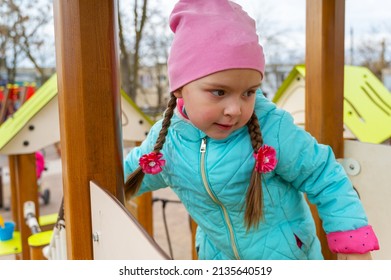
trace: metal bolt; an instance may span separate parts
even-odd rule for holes
[[[92,236],[93,242],[99,242],[99,233],[98,232],[94,232]]]

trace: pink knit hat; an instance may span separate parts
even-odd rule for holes
[[[180,0],[175,6],[170,17],[170,25],[171,29],[175,34],[168,60],[168,70],[170,89],[170,93],[190,82],[219,71],[230,69],[254,69],[264,74],[265,61],[262,47],[259,43],[254,20],[247,15],[238,4],[225,0]]]

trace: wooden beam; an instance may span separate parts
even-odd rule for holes
[[[330,145],[335,153],[336,157],[343,157],[343,110],[344,66],[344,34],[345,0],[306,0],[306,79],[305,88],[306,92],[305,115],[305,128],[321,143]],[[329,251],[326,238],[316,208],[311,206],[322,248],[325,259],[334,259],[337,257]]]
[[[152,202],[153,204],[152,197],[152,192],[147,192],[135,198],[135,201],[137,205],[137,218],[140,224],[141,224],[151,237],[154,237],[153,232],[153,213]]]
[[[30,260],[30,248],[28,244],[28,238],[31,234],[31,230],[26,224],[24,216],[24,203],[27,201],[33,201],[35,205],[36,215],[38,218],[39,216],[38,185],[37,184],[35,160],[36,160],[34,152],[33,154],[9,155],[9,162],[10,174],[11,192],[12,204],[11,208],[14,220],[16,224],[16,228],[20,231],[22,248],[21,257],[24,260]]]
[[[142,196],[135,197],[135,201],[137,205],[137,218],[140,224],[141,224],[151,237],[154,237],[153,230],[153,197],[152,192],[148,192],[141,195]],[[140,146],[142,142],[140,141],[136,141],[135,146]]]
[[[68,259],[93,259],[90,194],[89,189],[89,180],[94,181],[118,198],[120,202],[124,202],[123,188],[124,180],[122,161],[122,146],[118,43],[117,34],[118,12],[117,1],[107,0],[98,1],[94,0],[54,0],[54,9],[56,52],[56,67],[58,75],[58,89],[60,120],[61,152],[63,167],[64,204],[67,234],[67,247]]]
[[[9,168],[10,188],[11,206],[12,216],[12,220],[15,221],[15,230],[19,230],[20,227],[18,221],[18,215],[19,217],[18,210],[18,202],[17,195],[18,191],[17,182],[17,170],[18,168],[16,160],[16,156],[12,155],[10,155],[9,157],[8,155]]]
[[[189,216],[190,223],[191,235],[191,240],[192,248],[191,246],[192,252],[192,258],[193,260],[197,260],[198,259],[198,255],[196,249],[195,242],[196,244],[196,234],[197,226],[198,226],[194,220]]]

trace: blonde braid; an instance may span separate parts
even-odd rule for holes
[[[250,180],[250,184],[246,196],[245,222],[248,231],[252,227],[257,228],[260,220],[263,218],[263,196],[262,189],[261,174],[256,170],[254,165]],[[257,153],[259,148],[263,145],[263,140],[260,127],[255,111],[247,124],[249,132],[254,153]]]
[[[168,128],[169,128],[176,104],[177,98],[171,93],[171,97],[168,103],[167,108],[164,114],[164,117],[162,122],[162,126],[155,144],[153,152],[158,153],[162,149],[165,142],[165,139],[168,132]],[[125,191],[126,199],[128,200],[135,194],[139,191],[142,181],[145,175],[140,166],[129,175],[125,183]]]

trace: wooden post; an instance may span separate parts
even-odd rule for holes
[[[343,123],[344,57],[344,28],[345,0],[306,0],[306,79],[305,88],[306,92],[305,115],[305,128],[321,143],[330,145],[335,153],[336,157],[343,157]],[[334,259],[337,257],[329,251],[326,238],[316,208],[311,206],[322,248],[325,259]]]
[[[17,168],[16,156],[12,155],[10,155],[9,157],[8,155],[9,167],[10,184],[11,202],[12,219],[15,223],[15,230],[19,230],[18,215],[19,217],[18,210],[18,205],[17,192],[18,192],[16,176]]]
[[[191,247],[192,253],[192,259],[197,261],[198,257],[195,245],[196,236],[196,232],[197,226],[196,222],[189,216],[190,221],[191,235],[191,239],[192,249]]]
[[[137,205],[137,218],[140,224],[141,224],[151,237],[153,237],[153,218],[152,197],[152,192],[147,192],[138,197],[134,198]]]
[[[20,232],[22,249],[21,258],[24,260],[30,260],[30,249],[28,243],[28,238],[31,234],[31,230],[25,223],[23,207],[26,201],[33,201],[36,206],[36,216],[39,217],[38,190],[36,174],[35,157],[35,153],[31,154],[11,155],[9,157],[10,178],[11,186],[12,209],[13,219],[16,223],[16,227]]]
[[[124,202],[123,184],[124,180],[122,161],[122,146],[118,41],[117,36],[118,12],[117,1],[107,0],[98,1],[94,0],[54,0],[54,8],[56,55],[56,67],[58,75],[58,90],[60,121],[61,153],[63,165],[64,209],[66,220],[68,259],[93,259],[90,194],[89,189],[89,180],[94,181],[118,198],[120,202]]]
[[[43,249],[47,244],[44,246],[30,246],[29,248],[30,252],[31,260],[46,260],[46,259],[43,254]]]
[[[137,205],[137,218],[139,222],[149,234],[152,238],[154,236],[153,233],[153,197],[152,192],[147,192],[138,197],[134,198]],[[135,146],[140,146],[142,142],[140,141],[136,141]]]

